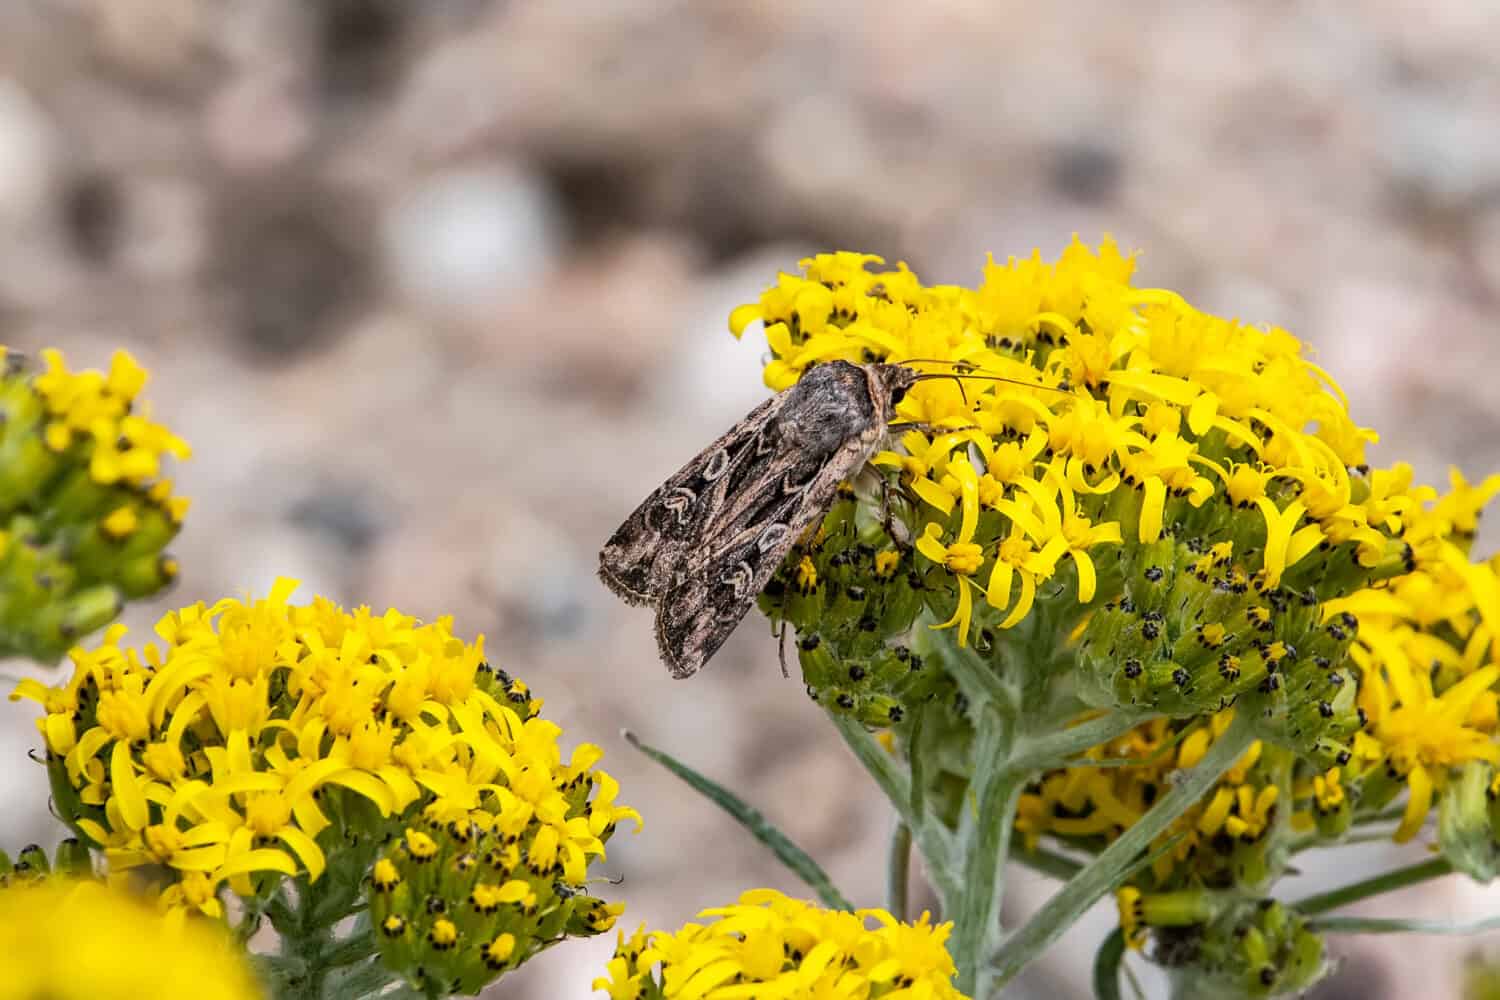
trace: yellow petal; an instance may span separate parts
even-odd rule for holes
[[[1400,824],[1391,838],[1397,843],[1404,843],[1410,840],[1421,828],[1432,803],[1433,784],[1424,767],[1420,764],[1413,766],[1408,776],[1409,798]]]
[[[1139,518],[1138,536],[1140,541],[1147,544],[1154,543],[1159,539],[1162,527],[1166,490],[1165,484],[1160,478],[1153,476],[1146,479],[1144,486],[1145,494]]]

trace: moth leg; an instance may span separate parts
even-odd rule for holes
[[[897,533],[893,507],[892,489],[888,479],[881,475],[879,479],[881,495],[881,518],[884,529],[888,537],[900,548],[905,549],[909,548],[909,539],[903,538]]]
[[[896,520],[894,513],[895,495],[889,479],[877,468],[870,466],[874,471],[880,490],[882,525],[888,537],[899,550],[908,550],[912,547],[910,535],[905,526]]]
[[[781,671],[784,678],[789,678],[790,674],[788,668],[786,656],[786,642],[788,625],[784,619],[781,623],[778,638],[778,655]]]

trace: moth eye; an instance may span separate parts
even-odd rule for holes
[[[891,405],[893,408],[902,401],[907,392],[907,387],[898,386],[892,390],[890,397]]]

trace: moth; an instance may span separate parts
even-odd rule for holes
[[[656,636],[662,657],[674,677],[692,676],[713,656],[745,615],[794,544],[832,507],[840,483],[858,473],[883,442],[897,405],[918,379],[935,377],[895,364],[830,361],[808,370],[796,384],[763,403],[650,494],[609,539],[600,553],[600,580],[627,603],[656,607]]]

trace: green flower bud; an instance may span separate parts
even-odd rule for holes
[[[1263,998],[1292,996],[1308,989],[1332,969],[1325,959],[1322,938],[1307,928],[1305,919],[1276,901],[1265,899],[1256,901],[1238,900],[1222,907],[1210,920],[1200,926],[1156,934],[1158,946],[1152,958],[1170,968],[1180,995],[1225,998]]]
[[[371,919],[384,963],[419,987],[475,995],[498,977],[566,937],[591,936],[610,930],[623,907],[589,896],[556,877],[550,865],[540,873],[515,839],[468,821],[409,828],[395,847],[375,862],[366,887]]]
[[[1482,760],[1472,760],[1463,765],[1456,778],[1450,780],[1441,795],[1439,805],[1439,843],[1443,855],[1455,868],[1481,883],[1489,883],[1497,874],[1497,848],[1495,830],[1491,820],[1492,806],[1496,796],[1490,791],[1496,775],[1494,765]]]

